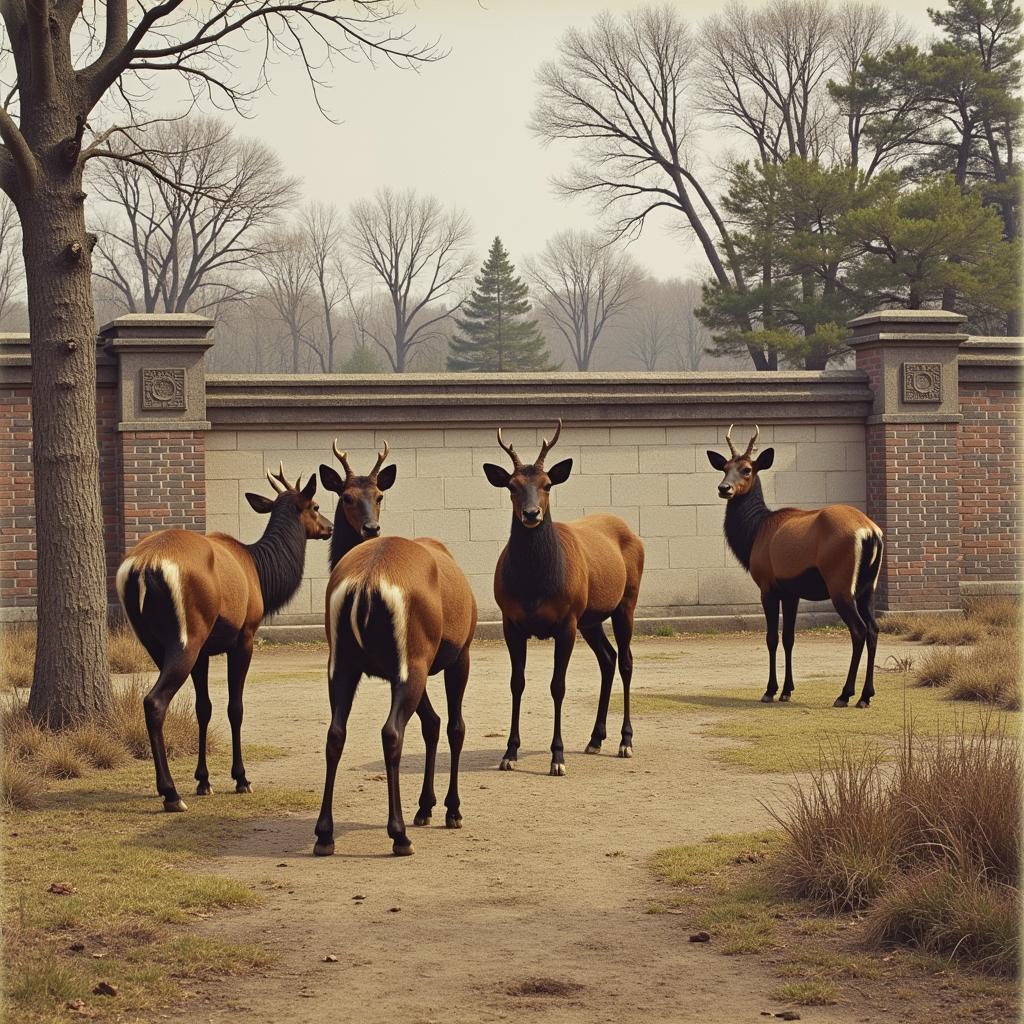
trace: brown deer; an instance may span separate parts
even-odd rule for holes
[[[783,509],[769,510],[764,501],[758,473],[772,466],[775,452],[771,447],[752,459],[759,433],[757,425],[745,451],[739,455],[731,441],[732,424],[726,436],[731,458],[707,450],[710,465],[726,474],[718,487],[718,495],[727,501],[724,530],[729,547],[759,587],[767,625],[766,638],[769,655],[769,680],[761,702],[772,703],[778,688],[775,665],[778,642],[779,606],[783,615],[782,641],[785,654],[785,676],[780,701],[789,701],[793,690],[792,653],[799,600],[830,600],[850,631],[853,649],[846,683],[833,706],[846,707],[853,694],[862,651],[867,644],[866,680],[857,708],[867,708],[874,693],[873,674],[878,631],[873,605],[884,549],[882,530],[869,517],[849,505],[830,505],[818,510]]]
[[[384,492],[394,485],[398,468],[393,465],[381,469],[389,454],[389,447],[386,441],[370,473],[365,476],[356,475],[349,464],[347,452],[339,450],[336,438],[332,450],[346,472],[343,480],[331,466],[323,464],[319,466],[320,479],[324,488],[338,495],[330,548],[329,564],[332,569],[346,553],[364,540],[378,537],[381,531],[379,517]]]
[[[314,854],[324,856],[334,854],[333,791],[338,764],[345,744],[348,720],[358,683],[364,674],[384,678],[391,686],[391,708],[382,730],[389,808],[387,829],[396,856],[414,853],[403,818],[399,782],[400,761],[406,724],[414,712],[419,716],[426,748],[424,779],[414,825],[428,825],[435,804],[434,771],[441,722],[426,692],[428,676],[444,671],[448,719],[447,731],[451,752],[450,785],[445,799],[447,828],[462,828],[458,782],[459,761],[465,733],[461,706],[470,668],[470,647],[477,619],[476,603],[467,580],[444,545],[430,538],[410,539],[388,537],[368,540],[350,549],[333,567],[325,598],[326,627],[329,643],[328,682],[332,715],[326,742],[326,773],[322,807],[316,824]],[[356,514],[351,504],[343,515]],[[377,506],[372,493],[369,508]]]
[[[223,533],[204,535],[177,529],[162,530],[145,537],[128,554],[115,575],[118,594],[132,628],[158,668],[159,676],[144,700],[145,717],[154,759],[157,787],[166,811],[186,811],[168,767],[162,729],[169,703],[190,673],[195,687],[199,738],[196,793],[202,796],[212,793],[206,761],[206,734],[212,711],[208,688],[209,658],[218,654],[227,654],[229,703],[228,712],[232,736],[232,775],[239,793],[251,792],[242,758],[240,736],[243,713],[243,691],[257,629],[266,616],[280,609],[292,598],[302,581],[307,538],[328,539],[332,525],[320,514],[315,500],[316,476],[304,485],[287,483],[282,464],[277,475],[266,474],[277,495],[275,499],[248,492],[245,497],[256,512],[270,516],[263,536],[249,546]]]
[[[568,458],[545,470],[544,461],[559,439],[562,424],[560,419],[551,443],[545,439],[535,463],[525,466],[511,444],[505,445],[500,428],[497,432],[498,444],[513,461],[512,473],[492,463],[482,466],[490,484],[510,491],[513,510],[510,538],[496,565],[493,593],[502,612],[504,635],[511,663],[512,720],[506,752],[499,769],[514,770],[518,757],[520,704],[525,685],[525,669],[528,637],[555,638],[554,667],[550,690],[555,705],[550,775],[566,775],[561,728],[561,712],[567,669],[578,629],[597,657],[601,672],[601,688],[595,724],[586,753],[598,753],[606,736],[606,720],[617,654],[604,633],[602,622],[611,617],[624,693],[624,712],[619,757],[632,757],[632,730],[629,711],[629,690],[632,672],[631,642],[636,604],[644,563],[644,545],[621,518],[608,514],[594,514],[569,523],[553,523],[548,507],[551,488],[568,480],[573,464]]]

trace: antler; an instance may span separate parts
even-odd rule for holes
[[[729,447],[732,457],[734,458],[738,455],[731,439],[731,434],[734,424],[731,424],[726,434],[725,439]]]
[[[518,470],[522,468],[522,463],[519,457],[511,443],[507,445],[503,441],[501,428],[497,428],[497,438],[499,445],[509,456],[513,460],[514,469]]]
[[[279,462],[279,470],[277,474],[272,474],[270,470],[266,471],[267,478],[274,490],[279,494],[293,488],[288,483],[284,476],[283,462]]]
[[[743,457],[748,458],[756,449],[756,444],[759,434],[759,428],[755,423],[755,431],[749,442]]]
[[[342,465],[346,473],[346,479],[351,478],[354,474],[347,460],[347,452],[343,452],[339,450],[336,437],[333,443],[333,452]]]
[[[557,422],[556,430],[552,440],[549,443],[546,438],[542,440],[542,445],[540,453],[535,463],[536,469],[543,469],[544,461],[547,455],[554,447],[557,444],[562,426],[562,421],[560,417]]]
[[[369,475],[370,479],[375,481],[379,471],[387,457],[389,450],[388,442],[385,439],[383,451],[379,453],[376,463]]]

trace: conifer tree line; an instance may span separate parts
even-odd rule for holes
[[[539,252],[509,255],[497,235],[483,262],[473,253],[470,215],[436,197],[387,187],[342,207],[302,202],[302,185],[267,144],[246,137],[221,118],[201,114],[129,129],[106,143],[115,154],[146,154],[146,161],[97,161],[86,170],[98,238],[92,261],[97,321],[138,311],[207,312],[222,324],[214,366],[260,372],[525,371],[608,369],[692,369],[702,365],[823,368],[845,355],[848,319],[879,306],[938,307],[964,312],[974,333],[1021,333],[1020,169],[1022,16],[1018,0],[952,0],[929,12],[934,35],[919,39],[882,5],[826,0],[772,0],[762,7],[735,4],[694,25],[676,8],[651,6],[581,22],[560,39],[556,58],[539,67],[531,129],[540,140],[559,143],[573,167],[556,186],[593,217],[589,231],[555,234]],[[627,246],[656,220],[682,229],[703,263],[693,272],[666,267],[661,280],[642,273]],[[0,211],[0,326],[26,327],[18,220],[6,200]],[[727,139],[726,159],[702,156],[711,137]]]

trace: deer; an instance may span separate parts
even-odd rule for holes
[[[503,632],[511,663],[512,716],[507,748],[498,768],[506,772],[516,769],[520,744],[519,723],[529,637],[554,638],[554,666],[550,689],[555,711],[549,775],[558,777],[567,775],[561,731],[561,714],[566,674],[578,630],[597,658],[602,678],[596,721],[585,753],[598,754],[606,737],[606,721],[617,656],[604,631],[603,622],[610,618],[618,649],[617,658],[623,687],[624,713],[618,757],[631,758],[633,753],[633,732],[630,718],[629,692],[633,666],[631,648],[635,610],[644,564],[644,545],[620,517],[610,514],[593,514],[568,523],[554,522],[550,510],[550,490],[570,478],[572,459],[566,459],[545,470],[545,460],[559,439],[563,422],[559,419],[551,442],[544,438],[540,452],[533,464],[524,464],[511,443],[505,444],[500,427],[497,431],[498,445],[512,460],[512,471],[490,463],[482,465],[486,477],[493,487],[508,489],[513,510],[509,540],[498,559],[494,577],[494,596],[502,614]]]
[[[144,699],[144,713],[153,755],[157,789],[166,812],[187,811],[169,770],[162,729],[170,702],[190,674],[194,685],[199,736],[196,795],[212,794],[206,758],[207,729],[213,712],[208,689],[209,658],[214,655],[227,654],[228,714],[232,737],[232,775],[237,793],[251,793],[241,751],[244,687],[252,656],[254,637],[264,619],[289,603],[302,581],[307,539],[329,539],[333,530],[314,499],[317,481],[313,475],[303,487],[300,476],[293,485],[287,482],[281,462],[277,474],[266,473],[276,498],[248,492],[245,497],[255,512],[270,517],[261,538],[247,545],[224,533],[201,534],[179,529],[161,530],[144,537],[126,556],[116,574],[116,590],[129,623],[159,671],[158,678]]]
[[[867,647],[866,679],[856,708],[867,708],[874,694],[873,677],[878,630],[873,604],[884,552],[883,531],[859,509],[837,503],[813,511],[790,508],[770,510],[764,501],[759,474],[773,466],[774,449],[768,448],[754,459],[759,432],[757,425],[745,451],[739,455],[731,439],[732,424],[726,434],[730,458],[708,449],[707,456],[713,468],[724,473],[717,495],[727,502],[723,527],[728,546],[759,587],[766,621],[766,641],[769,654],[769,677],[762,703],[772,703],[778,690],[776,663],[780,603],[783,617],[782,641],[785,657],[785,675],[780,702],[788,702],[794,689],[792,653],[799,600],[830,600],[849,631],[852,643],[852,656],[845,684],[833,707],[845,708],[853,696],[862,652]]]
[[[384,493],[394,485],[398,468],[394,465],[382,468],[390,451],[386,440],[374,466],[366,476],[357,475],[349,465],[347,452],[340,451],[336,437],[333,444],[333,452],[345,471],[344,479],[330,466],[322,464],[318,467],[322,487],[338,495],[329,554],[329,564],[332,569],[351,549],[364,540],[379,537],[381,530],[379,516]]]
[[[470,647],[477,622],[477,606],[470,585],[446,546],[432,538],[377,537],[379,492],[393,485],[396,467],[379,470],[387,454],[387,444],[368,478],[355,477],[335,442],[334,451],[347,472],[344,483],[330,467],[320,466],[322,483],[334,491],[342,483],[336,521],[343,540],[332,546],[332,569],[325,594],[325,623],[329,646],[328,681],[331,716],[325,749],[326,771],[322,805],[315,828],[314,856],[329,856],[335,852],[333,794],[337,770],[347,737],[347,725],[357,687],[363,675],[378,676],[391,686],[390,710],[381,732],[388,787],[388,832],[395,856],[414,854],[403,816],[400,791],[400,764],[406,726],[413,713],[418,715],[426,748],[424,775],[414,826],[428,826],[436,802],[434,776],[441,721],[427,694],[427,678],[443,672],[447,707],[447,735],[451,752],[450,781],[445,801],[447,829],[460,829],[463,823],[458,785],[459,762],[465,736],[462,703],[470,669]]]

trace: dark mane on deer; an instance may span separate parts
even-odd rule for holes
[[[294,503],[287,493],[276,498],[266,529],[258,541],[245,546],[253,560],[263,597],[264,615],[274,614],[290,601],[303,579],[307,537],[304,528],[289,506]]]
[[[724,532],[730,548],[745,569],[749,572],[751,556],[758,533],[765,520],[773,513],[765,503],[760,481],[756,480],[752,488],[748,493],[729,502],[726,509]]]
[[[528,529],[513,515],[508,546],[509,556],[504,561],[502,567],[502,585],[505,592],[517,599],[527,613],[532,613],[545,601],[561,592],[565,586],[565,554],[554,523],[549,516],[537,527]]]

